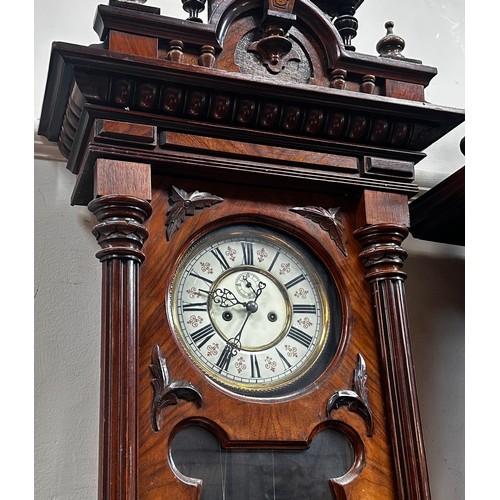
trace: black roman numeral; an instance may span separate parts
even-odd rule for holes
[[[207,303],[205,302],[201,302],[199,303],[186,303],[182,305],[182,310],[185,312],[206,312],[207,310]]]
[[[246,242],[246,243],[242,242],[241,245],[242,245],[243,255],[243,263],[246,265],[253,265],[253,244],[251,243]]]
[[[294,286],[304,280],[305,280],[305,276],[301,274],[284,285],[286,289],[288,289]]]
[[[220,250],[219,248],[215,248],[215,249],[211,251],[212,253],[217,259],[221,265],[221,266],[223,270],[227,270],[229,267],[229,265],[226,259],[223,254]]]
[[[251,377],[254,378],[260,378],[261,376],[259,367],[256,355],[251,353],[250,357],[251,369]]]
[[[213,337],[215,333],[214,329],[212,325],[207,325],[199,329],[191,334],[191,337],[199,349]]]
[[[275,255],[268,269],[268,272],[272,272],[271,271],[275,264],[280,254],[280,250],[278,250]]]
[[[289,337],[293,339],[307,348],[311,345],[312,339],[312,337],[306,333],[292,326],[288,334]]]
[[[220,371],[224,370],[228,370],[230,362],[231,361],[233,348],[230,345],[226,344],[216,364],[220,369]]]
[[[303,305],[293,304],[293,313],[308,314],[316,314],[316,305]]]

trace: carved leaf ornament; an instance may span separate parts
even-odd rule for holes
[[[161,410],[167,406],[176,405],[180,399],[192,402],[200,407],[202,403],[202,399],[201,395],[191,383],[184,381],[170,381],[170,377],[165,358],[161,351],[160,347],[156,344],[153,348],[151,359],[150,369],[152,374],[152,383],[154,390],[154,395],[151,408],[151,417],[152,427],[156,432],[160,430],[161,416]]]
[[[167,219],[166,223],[167,233],[167,239],[170,240],[173,234],[180,228],[186,217],[194,215],[195,211],[214,205],[223,201],[223,199],[219,197],[206,192],[202,192],[196,191],[189,193],[173,186],[169,201],[171,206],[167,213]]]
[[[367,435],[372,437],[374,428],[372,413],[369,405],[368,398],[366,364],[362,355],[358,353],[358,359],[356,369],[354,370],[353,383],[353,390],[341,390],[337,391],[332,395],[327,404],[327,415],[342,406],[347,406],[349,410],[362,416],[365,421],[367,429]]]
[[[338,215],[340,207],[325,209],[321,207],[308,206],[306,207],[299,207],[291,208],[290,210],[298,214],[319,224],[322,229],[328,232],[330,237],[344,256],[347,256],[347,242],[343,225]]]

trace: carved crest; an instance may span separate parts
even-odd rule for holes
[[[284,30],[280,28],[273,28],[266,31],[266,36],[257,41],[250,44],[248,48],[248,52],[253,52],[259,55],[262,63],[271,73],[276,74],[282,71],[288,62],[292,60],[300,61],[299,55],[292,47],[292,43],[284,34]]]

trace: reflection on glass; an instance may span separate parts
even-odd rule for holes
[[[354,454],[351,442],[343,433],[333,429],[326,429],[317,434],[307,450],[230,450],[222,448],[214,435],[202,427],[192,426],[181,430],[172,441],[171,453],[174,464],[183,475],[203,480],[201,500],[302,500],[306,499],[323,500],[331,500],[335,498],[330,487],[329,479],[342,476],[350,469],[354,461]]]

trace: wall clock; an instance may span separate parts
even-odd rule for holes
[[[114,0],[97,8],[95,28],[103,44],[86,47],[57,42],[53,46],[39,133],[58,144],[76,178],[71,204],[87,205],[97,220],[93,230],[101,249],[97,254],[103,268],[99,497],[103,499],[300,498],[314,490],[314,499],[430,499],[406,313],[402,243],[408,233],[408,200],[417,193],[413,166],[425,156],[422,151],[463,121],[463,111],[425,103],[423,91],[437,71],[403,55],[404,42],[387,23],[387,34],[377,45],[379,57],[355,53],[351,42],[357,25],[354,15],[361,2],[226,0],[209,2],[209,22],[198,19],[204,2],[185,2],[189,20],[171,19],[155,7]]]
[[[341,314],[337,290],[331,277],[312,252],[299,241],[269,227],[248,224],[225,226],[212,231],[193,244],[180,263],[167,298],[168,310],[174,332],[190,358],[211,378],[239,393],[266,397],[289,392],[313,379],[315,374],[320,373],[332,358],[340,339]]]

